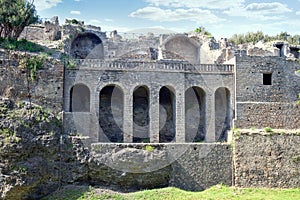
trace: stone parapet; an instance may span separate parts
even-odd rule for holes
[[[140,71],[156,71],[179,72],[203,73],[233,73],[234,69],[234,65],[226,64],[227,65],[219,64],[202,64],[192,65],[185,62],[147,62],[133,61],[129,62],[123,61],[109,61],[97,59],[76,59],[69,62],[75,67],[71,67],[67,68],[75,70],[77,69],[106,70],[117,70]]]

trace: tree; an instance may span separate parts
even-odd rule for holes
[[[35,6],[33,5],[34,1],[34,0],[30,1],[24,0],[0,0],[0,36],[4,38],[17,39],[26,26],[27,26],[38,21],[38,17],[36,14]]]

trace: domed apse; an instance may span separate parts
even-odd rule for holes
[[[199,64],[200,62],[200,52],[199,54],[200,49],[198,45],[189,38],[186,36],[181,35],[177,36],[174,36],[165,42],[165,49],[167,52],[171,52],[174,54],[179,55],[185,59],[187,61],[192,64]]]
[[[79,34],[74,40],[72,43],[71,48],[71,57],[77,59],[104,59],[104,49],[102,40],[96,35],[92,33],[82,33],[84,34]]]

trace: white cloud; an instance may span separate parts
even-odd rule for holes
[[[76,2],[80,2],[82,0],[73,0]]]
[[[292,12],[292,10],[288,8],[287,4],[283,4],[276,2],[272,2],[274,3],[253,3],[246,6],[241,7],[231,8],[228,10],[223,12],[230,16],[239,16],[246,17],[250,19],[269,20],[274,20],[282,18],[280,15],[290,12]]]
[[[39,1],[35,1],[34,4],[36,8],[37,11],[41,11],[44,10],[49,9],[56,6],[57,4],[62,3],[62,0],[37,0]]]
[[[88,23],[92,25],[100,25],[101,23],[101,21],[97,19],[91,19]]]
[[[79,11],[71,11],[70,14],[77,15],[81,15],[81,12]]]
[[[220,18],[215,15],[209,10],[203,10],[198,8],[182,9],[173,9],[175,10],[167,9],[163,9],[155,7],[146,7],[144,8],[136,10],[138,11],[133,12],[129,15],[130,17],[141,18],[150,20],[155,21],[166,22],[177,21],[188,20],[196,22],[207,23],[215,23],[225,20]]]
[[[104,20],[107,22],[114,22],[114,20],[112,19],[108,19],[108,18]]]
[[[298,11],[297,10],[296,15],[300,15],[300,11]],[[300,1],[300,0],[299,0],[299,1]]]
[[[152,6],[156,6],[157,7],[162,6],[178,8],[185,8],[183,7],[190,8],[200,8],[217,9],[224,10],[232,7],[236,7],[241,5],[241,4],[245,2],[245,0],[221,0],[223,1],[217,0],[143,0],[148,3]]]

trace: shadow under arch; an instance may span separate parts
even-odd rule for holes
[[[216,141],[226,141],[227,137],[227,132],[230,128],[230,123],[231,119],[230,112],[230,91],[228,88],[224,87],[219,87],[215,92],[215,96],[214,94],[215,100],[215,135]]]
[[[81,83],[73,85],[70,91],[70,109],[69,107],[70,112],[90,112],[90,89],[85,85]]]
[[[104,87],[100,90],[99,101],[99,123],[100,127],[99,134],[99,142],[106,142],[123,143],[124,139],[123,127],[124,119],[124,93],[121,87],[114,84],[109,84]]]
[[[159,110],[159,142],[162,143],[175,142],[176,130],[176,95],[175,89],[171,86],[162,86],[159,92],[159,105],[160,103]]]
[[[206,94],[204,90],[200,87],[196,86],[192,86],[185,91],[185,141],[188,142],[198,142],[203,141],[205,140],[206,130]]]
[[[77,59],[104,59],[104,49],[103,42],[96,34],[87,32],[88,33],[82,33],[78,34],[72,42],[71,45],[70,53],[72,58]]]
[[[140,85],[142,86],[138,86],[134,89],[133,96],[133,142],[140,142],[146,143],[150,142],[149,118],[149,111],[150,101],[149,97],[150,91],[148,87],[144,85]]]

